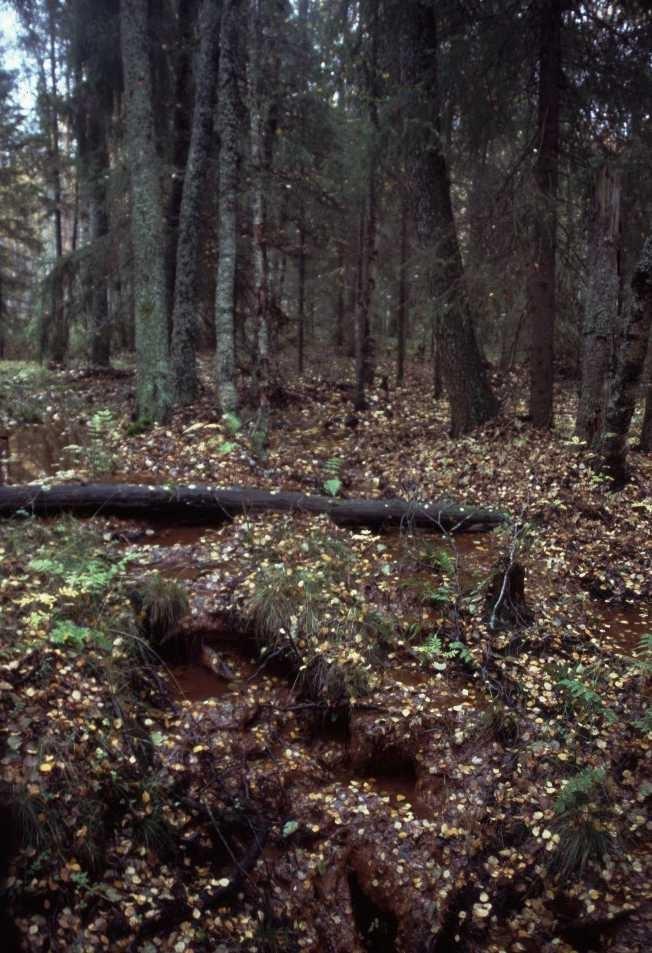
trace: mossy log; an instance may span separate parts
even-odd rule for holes
[[[225,489],[198,485],[182,486],[111,484],[88,484],[84,485],[21,485],[0,487],[0,517],[11,517],[20,512],[40,516],[48,516],[66,512],[77,515],[106,515],[177,521],[181,523],[219,523],[242,514],[253,514],[266,511],[327,514],[338,526],[379,530],[389,528],[417,528],[434,532],[489,531],[504,522],[507,516],[499,512],[443,501],[428,503],[407,502],[399,499],[345,500],[288,491],[268,491],[245,487]]]

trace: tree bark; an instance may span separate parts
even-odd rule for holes
[[[267,236],[267,211],[266,188],[269,183],[273,152],[273,142],[264,134],[269,131],[270,90],[264,88],[262,68],[267,51],[263,35],[265,14],[261,0],[251,0],[250,47],[248,69],[248,79],[253,187],[252,217],[257,354],[256,364],[257,416],[252,438],[256,452],[263,457],[266,452],[269,434],[270,396],[270,335],[269,270]],[[275,79],[279,60],[274,57],[273,74]]]
[[[604,429],[599,442],[598,449],[603,468],[610,476],[616,486],[620,486],[628,480],[627,457],[627,438],[636,403],[637,393],[643,369],[652,323],[652,234],[645,242],[638,264],[632,279],[632,293],[629,311],[618,346],[615,371],[611,385],[605,418]]]
[[[640,443],[640,450],[644,452],[652,452],[652,337],[651,335],[648,345],[647,363],[648,367],[648,377],[644,387],[645,395],[645,404]]]
[[[238,404],[235,375],[235,287],[237,256],[238,139],[237,97],[238,93],[238,37],[241,23],[240,0],[224,0],[222,13],[218,91],[219,111],[218,125],[220,134],[218,226],[218,258],[215,295],[216,371],[219,407],[222,413],[236,413]]]
[[[407,149],[414,198],[416,231],[419,245],[431,253],[430,280],[433,308],[438,312],[437,323],[443,381],[450,403],[452,436],[459,436],[492,418],[498,413],[498,404],[492,391],[477,343],[465,282],[465,277],[452,206],[448,166],[442,142],[437,56],[438,34],[435,9],[415,0],[406,3],[402,32],[402,63],[403,85],[409,94],[406,99]]]
[[[175,275],[171,349],[175,396],[178,403],[187,405],[197,398],[198,382],[196,357],[198,333],[197,310],[202,198],[213,129],[213,116],[217,76],[217,62],[220,18],[219,5],[213,0],[204,0],[199,13],[198,24],[201,37],[195,87],[195,97],[190,142],[183,181],[179,217]]]
[[[371,21],[369,25],[370,39],[369,65],[366,70],[366,90],[368,99],[369,131],[366,212],[366,232],[363,245],[364,251],[361,291],[358,302],[356,346],[356,388],[354,406],[356,410],[364,410],[366,406],[366,388],[372,385],[375,372],[375,362],[374,343],[371,331],[371,313],[375,284],[377,260],[378,202],[379,127],[377,79],[379,32],[379,0],[372,0]]]
[[[272,492],[248,488],[217,489],[205,486],[177,487],[107,484],[37,486],[31,485],[0,487],[0,517],[12,517],[20,510],[41,516],[67,512],[83,515],[112,515],[126,517],[163,518],[189,522],[222,522],[237,515],[271,511],[282,512],[328,514],[338,526],[379,528],[416,527],[436,533],[491,530],[505,521],[506,517],[500,512],[445,502],[419,503],[396,500],[338,500],[331,497],[311,496],[295,492]]]
[[[337,244],[337,295],[336,304],[334,344],[339,351],[344,345],[344,322],[345,306],[347,283],[347,272],[345,254],[345,243],[340,239]]]
[[[63,363],[67,355],[69,340],[69,327],[64,298],[63,277],[58,267],[61,262],[63,253],[62,202],[61,156],[58,97],[57,56],[56,49],[57,33],[55,0],[47,0],[49,78],[50,86],[48,116],[48,145],[51,170],[51,181],[53,212],[53,230],[55,261],[50,276],[50,311],[43,341],[49,357],[56,363]]]
[[[589,271],[582,336],[581,383],[576,429],[578,435],[591,445],[601,433],[606,405],[606,391],[619,303],[620,273],[620,230],[621,179],[620,171],[605,160],[598,170],[594,188],[589,254]]]
[[[156,149],[152,94],[152,79],[149,53],[148,0],[121,0],[121,44],[126,102],[126,134],[131,193],[131,225],[134,265],[135,337],[137,368],[136,409],[140,421],[165,421],[171,411],[172,395],[168,339],[168,308],[165,263],[165,230],[160,179],[160,164]]]
[[[563,0],[540,0],[540,37],[538,115],[538,149],[534,172],[535,212],[533,239],[533,257],[527,283],[527,305],[531,329],[530,352],[530,415],[533,425],[540,428],[551,428],[553,420],[554,337],[556,311],[555,283],[556,279],[557,188],[558,182],[560,91],[561,81],[561,33]]]
[[[407,197],[403,196],[401,207],[400,238],[400,251],[399,274],[397,302],[397,371],[396,380],[399,385],[404,384],[405,370],[405,361],[407,338],[407,326],[408,310],[407,301],[408,293],[407,270],[408,244],[408,206]]]
[[[305,298],[306,276],[305,223],[305,208],[302,202],[300,212],[300,219],[298,227],[299,246],[298,269],[298,308],[297,312],[298,328],[298,373],[303,375],[305,362]]]
[[[199,19],[198,10],[201,0],[175,0],[175,43],[170,55],[162,45],[159,67],[166,80],[157,90],[158,75],[154,74],[155,114],[159,147],[166,163],[172,166],[171,182],[164,190],[167,194],[165,202],[165,242],[166,295],[169,308],[169,331],[172,336],[179,245],[181,241],[181,223],[182,207],[195,114],[195,106],[200,89],[196,78],[193,101],[193,71],[194,31]],[[176,396],[176,384],[174,363],[172,360],[173,388]],[[219,1],[213,5],[213,12],[219,18]],[[208,40],[200,28],[200,41]],[[166,101],[166,87],[170,89],[170,98]],[[212,87],[214,91],[215,80],[213,76]],[[209,90],[212,81],[208,78]]]

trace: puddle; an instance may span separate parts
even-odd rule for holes
[[[266,666],[254,657],[255,648],[251,642],[235,634],[231,637],[220,632],[219,636],[208,634],[198,651],[188,662],[173,666],[169,669],[168,678],[173,697],[182,700],[200,701],[227,696],[245,696],[253,691],[260,694],[277,695],[279,703],[285,705],[291,693],[286,680],[278,674],[271,672],[273,661]]]
[[[85,430],[78,425],[67,427],[55,423],[47,425],[30,425],[17,429],[0,437],[0,483],[26,483],[54,474],[59,470],[74,469],[77,459],[75,452],[64,449],[72,445],[81,445],[85,437]]]
[[[586,623],[579,628],[590,635],[593,640],[602,647],[629,656],[636,654],[641,639],[645,634],[652,633],[652,607],[647,603],[632,605],[609,605],[592,600],[586,607]]]
[[[228,680],[220,678],[205,666],[196,663],[171,667],[168,677],[173,696],[176,700],[203,701],[213,698],[219,698],[233,691],[233,685]]]

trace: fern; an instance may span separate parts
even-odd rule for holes
[[[554,807],[555,814],[562,815],[572,810],[576,810],[589,802],[597,790],[603,789],[606,776],[603,768],[585,768],[576,775],[568,780],[557,798]]]
[[[604,705],[600,694],[592,687],[572,675],[568,675],[557,680],[557,685],[565,696],[567,705],[572,710],[579,710],[589,715],[598,715],[604,718],[608,723],[613,724],[616,719],[615,713]]]
[[[633,667],[639,670],[642,674],[647,676],[652,674],[652,633],[646,633],[641,636],[637,647],[640,657],[635,658],[632,663]]]
[[[329,495],[334,497],[337,496],[342,486],[342,481],[340,477],[340,471],[344,461],[338,457],[331,457],[324,464],[324,469],[328,477],[322,484],[324,491]]]
[[[431,660],[451,660],[458,659],[467,664],[473,664],[473,658],[467,646],[463,643],[459,641],[453,641],[446,647],[437,633],[432,633],[428,638],[424,644],[416,649],[424,658]]]

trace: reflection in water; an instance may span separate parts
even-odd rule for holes
[[[82,439],[81,432],[78,428],[52,424],[24,426],[3,437],[0,446],[0,483],[23,483],[37,480],[55,473],[59,470],[73,467],[75,463],[75,451],[65,451],[66,447],[80,444]]]

